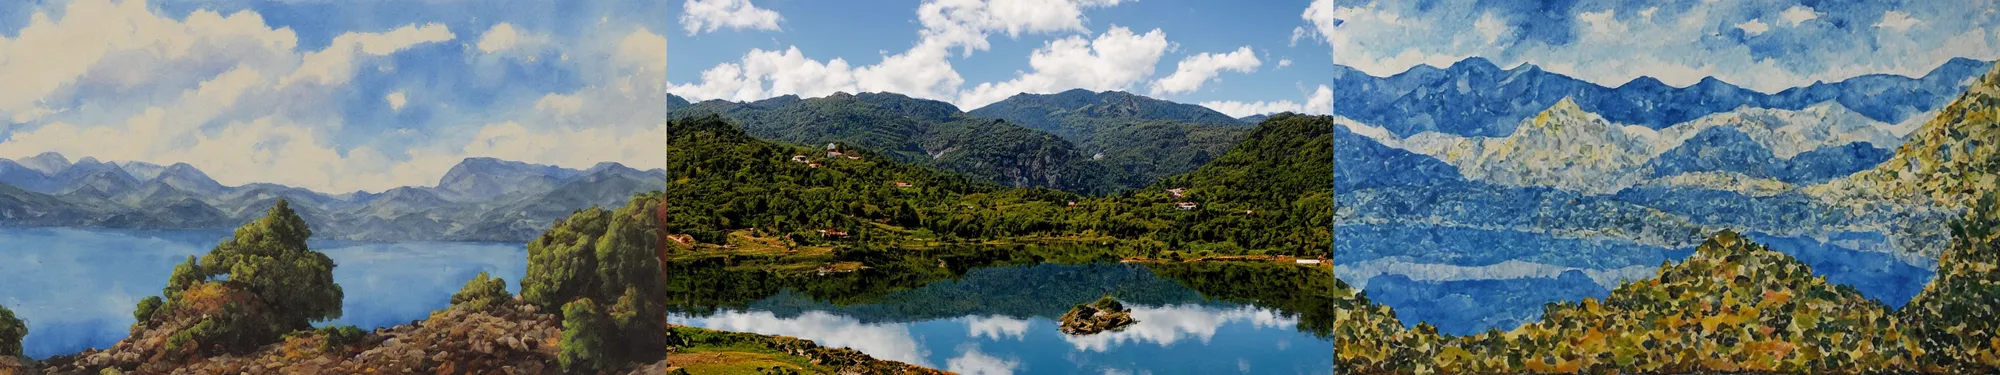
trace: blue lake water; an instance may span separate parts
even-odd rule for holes
[[[1491,329],[1508,330],[1538,318],[1546,303],[1606,297],[1619,281],[1651,278],[1662,261],[1677,262],[1692,254],[1691,249],[1672,249],[1607,239],[1570,239],[1517,231],[1433,227],[1418,225],[1343,225],[1336,228],[1335,273],[1341,279],[1362,288],[1373,301],[1393,307],[1406,326],[1426,321],[1448,334],[1473,334]],[[1852,286],[1864,295],[1896,308],[1908,303],[1930,280],[1935,270],[1903,262],[1885,252],[1889,239],[1876,233],[1844,233],[1823,238],[1786,237],[1749,233],[1750,239],[1798,259],[1830,282]]]
[[[141,299],[159,294],[174,266],[189,256],[203,254],[229,236],[229,231],[165,231],[56,228],[0,228],[0,269],[0,302],[27,322],[31,333],[24,339],[25,354],[36,358],[106,347],[127,336],[135,304]],[[514,291],[527,263],[524,244],[445,242],[380,243],[315,240],[308,245],[335,260],[334,276],[345,292],[342,318],[322,324],[351,324],[367,329],[425,319],[429,312],[449,305],[449,296],[480,271],[507,279],[509,291]]]
[[[1143,267],[1122,265],[1044,265],[979,268],[960,278],[893,292],[860,303],[831,304],[787,290],[743,306],[700,313],[678,313],[669,318],[671,323],[723,330],[800,337],[828,346],[853,348],[875,357],[968,374],[1332,374],[1332,340],[1304,331],[1299,315],[1261,306],[1217,301],[1155,276]],[[1122,330],[1082,336],[1062,334],[1054,317],[1072,305],[1096,298],[1066,292],[1079,290],[1095,295],[1100,289],[1121,297],[1138,322]]]

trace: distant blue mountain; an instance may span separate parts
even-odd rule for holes
[[[1334,182],[1336,191],[1385,187],[1424,187],[1431,188],[1464,181],[1457,168],[1435,158],[1384,145],[1373,139],[1352,132],[1342,126],[1334,126],[1335,169]]]
[[[1845,145],[1824,147],[1796,155],[1785,164],[1785,181],[1796,184],[1809,184],[1822,182],[1846,176],[1872,168],[1894,157],[1894,150],[1877,147],[1865,142],[1854,142]]]
[[[1474,335],[1490,329],[1508,330],[1534,320],[1542,314],[1546,303],[1606,297],[1610,292],[1580,271],[1571,270],[1552,278],[1536,278],[1431,282],[1414,281],[1406,276],[1393,274],[1374,277],[1364,290],[1371,300],[1384,305],[1395,306],[1398,317],[1412,326],[1418,322],[1428,322],[1440,328],[1440,333],[1459,335]]]
[[[440,180],[436,188],[438,195],[446,199],[456,201],[479,201],[510,194],[526,192],[537,193],[551,190],[562,181],[580,175],[579,171],[551,165],[543,165],[481,157],[467,158],[448,171]]]
[[[470,158],[451,169],[438,186],[406,186],[378,193],[361,192],[333,195],[266,182],[225,187],[194,166],[179,162],[166,167],[140,162],[107,163],[86,157],[72,164],[60,154],[48,153],[20,160],[0,159],[0,226],[70,226],[151,229],[205,229],[234,227],[262,215],[277,199],[286,199],[324,238],[379,241],[432,240],[523,241],[538,235],[548,224],[576,210],[593,206],[616,207],[636,193],[663,189],[666,179],[664,169],[639,170],[608,162],[580,170],[487,158]]]
[[[1647,165],[1652,171],[1650,178],[1663,177],[1695,172],[1734,172],[1757,178],[1776,178],[1776,172],[1782,171],[1781,162],[1770,150],[1734,127],[1713,127],[1704,130],[1680,145],[1653,158]]]
[[[1875,147],[1865,142],[1854,142],[1839,146],[1830,146],[1801,153],[1790,159],[1779,159],[1767,148],[1733,127],[1715,127],[1704,130],[1682,144],[1655,157],[1645,166],[1651,170],[1650,177],[1656,178],[1696,172],[1733,172],[1756,178],[1770,178],[1794,184],[1813,184],[1845,176],[1874,167],[1893,156],[1892,150]]]
[[[1886,74],[1865,75],[1833,83],[1817,83],[1767,95],[1708,77],[1686,88],[1674,88],[1650,77],[1642,77],[1614,88],[1601,86],[1525,64],[1511,69],[1502,69],[1484,58],[1472,57],[1443,69],[1422,65],[1389,77],[1375,77],[1345,66],[1334,67],[1335,114],[1383,128],[1405,137],[1428,130],[1466,136],[1504,136],[1512,132],[1518,123],[1566,97],[1573,97],[1580,107],[1616,123],[1637,124],[1656,129],[1745,106],[1796,110],[1832,100],[1873,119],[1894,124],[1910,116],[1942,107],[1966,88],[1969,81],[1988,70],[1993,63],[1960,58],[1951,60],[1918,79]]]

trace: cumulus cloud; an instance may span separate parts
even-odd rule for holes
[[[1290,329],[1298,324],[1296,318],[1288,317],[1275,311],[1258,307],[1242,306],[1231,308],[1220,308],[1189,304],[1152,307],[1144,306],[1132,306],[1133,319],[1138,322],[1122,330],[1085,336],[1072,336],[1066,335],[1062,338],[1079,350],[1095,352],[1106,352],[1115,346],[1140,343],[1168,346],[1184,340],[1194,340],[1206,343],[1226,324],[1246,324],[1256,328],[1269,328]]]
[[[981,337],[998,340],[1010,337],[1017,340],[1023,340],[1032,321],[997,315],[996,316],[960,318],[966,322],[971,337]]]
[[[1244,117],[1253,115],[1289,112],[1317,115],[1331,114],[1333,97],[1331,88],[1326,85],[1321,85],[1307,95],[1303,103],[1286,100],[1246,102],[1234,101],[1212,101],[1202,102],[1201,105],[1233,117]]]
[[[1030,66],[1035,70],[1020,75],[1011,80],[997,83],[983,83],[964,92],[955,104],[963,108],[977,108],[1019,93],[1051,93],[1074,88],[1081,88],[1095,91],[1127,89],[1144,78],[1153,74],[1154,68],[1169,46],[1163,31],[1155,29],[1144,34],[1137,34],[1126,28],[1114,26],[1091,41],[1075,36],[1050,42],[1030,56]]]
[[[1220,54],[1202,53],[1185,58],[1179,63],[1175,72],[1152,83],[1151,90],[1154,95],[1166,95],[1192,92],[1197,90],[1208,81],[1216,78],[1223,70],[1245,73],[1254,72],[1262,63],[1249,46],[1244,46],[1232,52]],[[1288,59],[1280,65],[1289,65]]]
[[[731,100],[752,100],[781,95],[819,96],[838,91],[880,91],[895,92],[919,98],[958,102],[963,107],[961,88],[966,82],[949,61],[955,51],[964,56],[991,48],[988,38],[997,33],[1015,37],[1030,34],[1067,33],[1086,33],[1084,9],[1118,5],[1119,0],[1063,0],[985,1],[934,0],[920,4],[916,13],[920,26],[918,42],[908,50],[883,56],[881,61],[872,65],[850,63],[844,59],[818,60],[806,56],[795,47],[779,50],[753,49],[736,61],[722,63],[704,70],[699,81],[670,85],[667,91],[692,100],[724,99]],[[1069,55],[1081,49],[1087,55],[1095,45],[1075,36],[1037,50],[1037,57],[1046,54],[1059,59],[1081,57]],[[1123,84],[1128,85],[1140,78],[1130,78]],[[1120,48],[1107,41],[1105,48]],[[1150,64],[1143,72],[1151,74]]]
[[[420,23],[340,33],[317,50],[302,49],[292,29],[271,27],[255,12],[194,11],[179,19],[156,13],[143,1],[80,0],[35,12],[13,38],[0,37],[0,56],[34,56],[38,59],[0,59],[0,81],[10,82],[0,93],[0,115],[18,122],[0,137],[0,157],[18,158],[53,151],[75,158],[194,165],[224,184],[277,183],[328,192],[377,191],[400,186],[429,185],[465,156],[488,156],[582,168],[603,160],[651,166],[663,162],[656,145],[628,140],[635,136],[662,136],[664,65],[664,39],[649,32],[631,32],[642,39],[636,46],[621,45],[626,39],[588,35],[565,45],[570,52],[596,56],[589,64],[612,65],[575,67],[587,85],[543,106],[536,102],[482,109],[477,119],[446,118],[436,121],[460,123],[368,135],[384,139],[402,133],[423,140],[406,147],[341,135],[350,126],[339,101],[357,89],[359,73],[393,74],[391,55],[458,39],[444,24]],[[408,110],[415,92],[396,90],[379,96],[390,112]],[[507,46],[489,29],[487,48]],[[554,142],[586,142],[603,147],[560,147]],[[516,48],[527,34],[516,34]],[[642,45],[657,40],[658,49]],[[630,28],[610,28],[621,34]]]
[[[1277,65],[1281,68],[1288,67],[1292,64],[1292,60],[1288,58],[1281,58]]]
[[[1922,22],[1921,20],[1911,17],[1907,12],[1892,10],[1885,11],[1879,22],[1873,25],[1875,27],[1892,29],[1900,32],[1907,31],[1912,27]]]
[[[385,96],[385,100],[392,109],[399,110],[403,108],[408,102],[406,94],[403,92],[400,91],[392,93]]]
[[[723,27],[737,30],[748,29],[776,31],[780,29],[778,23],[783,19],[777,12],[756,7],[748,0],[687,0],[683,6],[683,11],[679,20],[689,36],[693,36],[703,32],[713,32]]]
[[[1338,52],[1334,62],[1376,76],[1394,75],[1419,64],[1443,67],[1471,56],[1482,56],[1506,67],[1525,63],[1611,87],[1646,74],[1674,86],[1686,86],[1710,76],[1765,92],[1878,72],[1918,77],[1955,56],[1989,60],[2000,58],[1999,16],[1992,12],[1965,12],[1965,4],[1864,1],[1843,5],[1839,11],[1827,11],[1779,0],[1665,3],[1591,3],[1565,7],[1533,2],[1501,3],[1454,0],[1428,5],[1409,2],[1349,0],[1317,0],[1307,13]],[[1459,25],[1475,25],[1476,32],[1466,32]]]
[[[513,51],[531,51],[539,49],[547,42],[548,36],[525,31],[510,23],[502,22],[494,25],[482,34],[475,47],[486,53],[501,53]]]
[[[946,370],[955,373],[967,375],[1009,375],[1014,374],[1016,369],[1020,367],[1020,361],[1016,359],[1006,359],[1000,358],[980,352],[976,346],[966,346],[962,354],[947,361]]]

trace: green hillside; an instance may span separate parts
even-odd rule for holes
[[[1222,254],[1325,254],[1330,238],[1330,139],[1300,136],[1331,131],[1331,118],[1281,114],[1264,123],[1243,145],[1220,158],[1232,163],[1168,180],[1189,186],[1158,185],[1136,192],[1093,198],[1051,189],[1008,187],[930,167],[895,161],[869,149],[849,149],[860,159],[826,158],[821,148],[778,144],[753,138],[720,116],[683,117],[668,124],[669,232],[688,234],[701,243],[732,243],[731,233],[775,241],[785,247],[832,245],[904,245],[941,242],[1008,241],[1085,241],[1117,243],[1131,256],[1204,251]],[[1258,179],[1222,170],[1235,168],[1271,173]],[[1166,189],[1187,187],[1186,197],[1172,197]],[[1311,166],[1310,155],[1328,155],[1320,167]],[[1316,192],[1309,180],[1324,180]],[[1285,159],[1259,156],[1285,154]],[[1183,201],[1195,206],[1180,210]]]

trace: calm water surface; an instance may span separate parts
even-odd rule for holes
[[[138,300],[159,294],[174,266],[190,256],[204,254],[231,234],[225,230],[166,231],[57,228],[0,228],[0,271],[0,303],[28,322],[30,333],[24,340],[25,354],[36,358],[106,347],[127,336],[134,308]],[[333,274],[345,293],[343,318],[323,324],[350,324],[369,329],[427,318],[429,312],[449,305],[449,296],[480,271],[508,279],[510,291],[519,288],[515,283],[525,271],[526,253],[522,244],[443,242],[381,243],[333,241],[313,241],[308,245],[329,255],[337,264]]]

